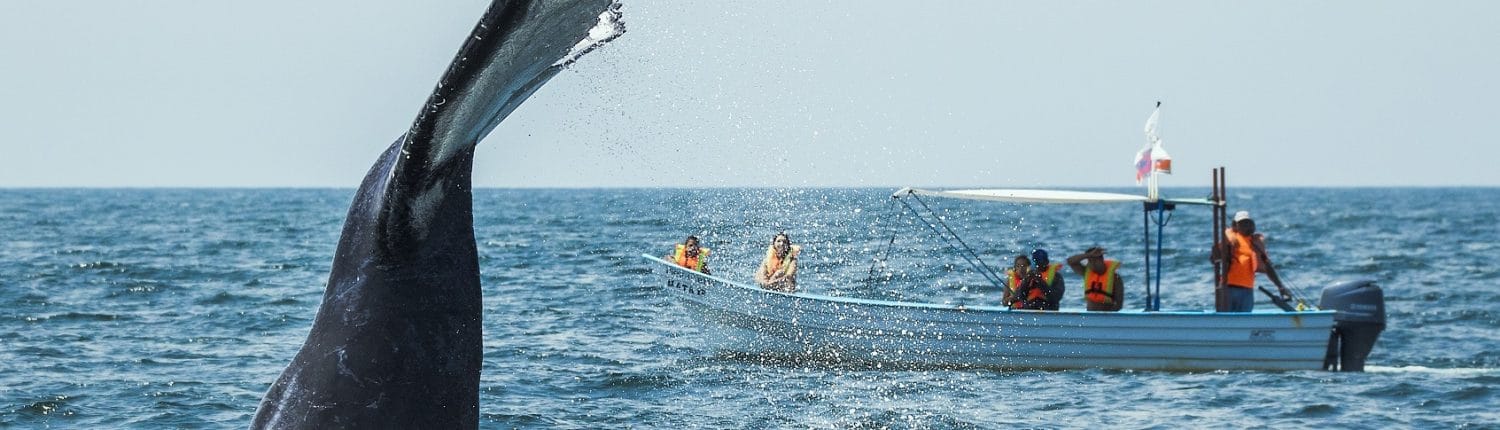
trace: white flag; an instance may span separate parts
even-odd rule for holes
[[[1163,146],[1163,141],[1159,136],[1160,102],[1158,102],[1156,108],[1147,120],[1144,126],[1144,132],[1147,142],[1147,149],[1142,151],[1149,159],[1150,169],[1167,174],[1171,174],[1171,158]],[[1138,184],[1145,173],[1147,168],[1143,164],[1142,154],[1138,154],[1136,162]]]
[[[1153,145],[1160,141],[1158,130],[1158,126],[1160,110],[1160,103],[1158,102],[1157,107],[1153,112],[1145,123],[1144,130],[1148,145]]]

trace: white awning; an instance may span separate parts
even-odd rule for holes
[[[1112,204],[1112,202],[1145,202],[1147,196],[1125,195],[1121,193],[1075,192],[1071,190],[1029,190],[1007,189],[967,190],[948,190],[944,193],[938,190],[902,189],[896,195],[908,192],[921,196],[938,196],[938,198],[971,199],[979,201],[1020,202],[1020,204]]]
[[[976,189],[943,191],[908,188],[904,188],[898,191],[892,196],[898,198],[906,194],[950,198],[1020,203],[1069,204],[1133,203],[1152,201],[1147,197],[1140,195],[1100,192],[1060,190],[1020,189]],[[1166,202],[1180,204],[1206,205],[1213,204],[1206,199],[1162,199]]]

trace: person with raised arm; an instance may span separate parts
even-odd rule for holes
[[[1098,247],[1092,247],[1079,254],[1071,256],[1066,260],[1069,267],[1076,273],[1083,276],[1084,296],[1087,311],[1118,311],[1122,309],[1124,300],[1123,281],[1117,272],[1117,268],[1120,264],[1117,260],[1105,259],[1105,249]]]

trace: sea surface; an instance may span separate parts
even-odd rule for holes
[[[1364,373],[1236,371],[1182,372],[1101,370],[895,369],[833,363],[801,364],[719,356],[701,347],[694,321],[651,282],[651,265],[641,254],[664,255],[687,234],[697,234],[712,251],[714,274],[746,281],[774,232],[785,231],[804,248],[800,284],[813,293],[943,303],[996,303],[1000,295],[939,236],[890,199],[891,189],[476,189],[475,218],[484,290],[484,362],[480,396],[482,428],[1500,428],[1500,188],[1240,188],[1231,190],[1229,211],[1250,210],[1266,235],[1271,257],[1285,279],[1315,302],[1324,285],[1373,278],[1385,289],[1389,320]],[[352,189],[0,189],[0,428],[242,428],[248,425],[261,396],[302,344],[320,301]],[[951,228],[987,263],[999,268],[1017,253],[1048,247],[1055,261],[1093,245],[1124,262],[1128,308],[1142,307],[1142,213],[1139,206],[1030,206],[928,199],[937,229]],[[1202,309],[1212,305],[1208,209],[1183,206],[1172,214],[1165,237],[1163,309]],[[1171,197],[1204,197],[1206,187],[1165,190]],[[1076,288],[1065,300],[1081,306]]]

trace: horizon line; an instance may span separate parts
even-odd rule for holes
[[[1031,187],[960,185],[809,185],[794,186],[774,185],[724,185],[718,186],[652,185],[588,186],[566,185],[520,185],[516,186],[473,186],[472,190],[614,190],[679,189],[684,190],[789,189],[900,189],[905,187],[935,189],[1117,189],[1140,188],[1144,191],[1144,186],[1035,186]],[[130,185],[116,186],[41,185],[37,186],[0,186],[0,191],[41,190],[346,190],[354,190],[357,186],[287,185],[245,185],[189,186],[161,185],[145,186]],[[1414,185],[1250,185],[1232,186],[1228,188],[1281,189],[1422,189],[1445,188],[1500,188],[1500,185],[1469,185],[1457,184],[1451,185],[1418,184]],[[1161,186],[1158,189],[1193,189],[1211,187],[1206,185],[1183,185]]]

